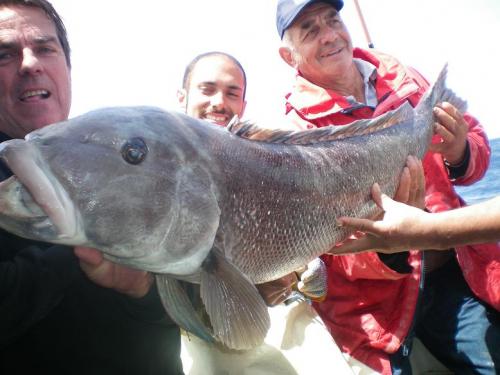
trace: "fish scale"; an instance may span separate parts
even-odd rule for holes
[[[375,142],[364,141],[365,150],[353,153],[346,159],[346,150],[354,148],[353,144],[345,145],[345,140],[338,140],[338,146],[329,141],[326,145],[294,146],[270,143],[261,143],[253,145],[236,145],[215,156],[217,162],[224,165],[224,174],[219,185],[231,190],[223,193],[234,198],[223,202],[221,217],[225,218],[220,230],[224,232],[224,248],[228,258],[256,283],[260,283],[281,277],[304,265],[345,236],[346,232],[336,226],[336,217],[346,215],[365,216],[376,210],[369,197],[370,186],[376,181],[385,181],[382,185],[386,192],[394,192],[399,175],[390,172],[402,169],[406,161],[407,153],[415,150],[405,149],[405,155],[391,158],[393,164],[373,171],[371,147],[376,146]],[[370,179],[357,180],[356,175],[370,176]],[[265,249],[259,252],[259,258],[254,257],[256,249]],[[294,262],[281,262],[287,258],[294,258]],[[287,231],[288,235],[280,237],[278,233]],[[243,170],[246,178],[241,178]],[[333,183],[324,183],[330,179]]]

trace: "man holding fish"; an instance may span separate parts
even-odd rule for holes
[[[0,230],[0,275],[0,372],[12,374],[32,373],[73,374],[181,374],[180,351],[180,337],[178,327],[168,319],[160,303],[149,274],[110,263],[94,250],[81,248],[75,251],[81,263],[69,246],[50,245],[21,238]],[[23,138],[27,133],[50,124],[67,119],[71,106],[70,48],[62,20],[49,2],[44,0],[1,0],[0,5],[0,127],[2,139]],[[12,174],[2,163],[1,180]]]
[[[182,324],[209,341],[216,339],[236,349],[252,347],[261,343],[268,327],[267,310],[253,284],[269,281],[287,274],[323,252],[345,232],[336,229],[332,219],[338,211],[331,201],[339,187],[323,177],[336,166],[345,189],[366,163],[336,164],[336,158],[322,156],[336,154],[341,158],[338,148],[309,146],[313,137],[320,135],[315,144],[338,137],[336,132],[277,133],[259,142],[249,141],[256,129],[240,123],[226,131],[187,116],[145,107],[103,109],[33,133],[25,141],[13,140],[3,143],[0,150],[2,158],[16,174],[1,185],[5,206],[1,226],[27,237],[52,242],[96,247],[106,252],[109,258],[156,274],[165,307]],[[95,282],[141,297],[151,286],[151,278],[146,271],[128,279],[129,271],[109,263],[87,248],[76,251],[86,264],[85,271]],[[442,151],[457,177],[472,181],[484,172],[487,161],[469,135],[468,143]],[[391,299],[402,288],[418,287],[418,276],[408,264],[410,279],[396,259],[384,259],[396,269],[392,270],[372,254],[367,260],[377,262],[391,282],[373,289],[377,298],[387,294],[389,311],[396,310],[395,320],[399,322],[397,303]],[[427,119],[432,117],[433,93],[442,92],[443,75],[425,103],[432,103],[414,112],[408,104],[389,114],[403,118],[406,130],[424,114]],[[330,308],[360,306],[369,291],[369,284],[355,293],[348,290],[356,285],[337,279],[330,286],[340,285],[348,294],[325,304]],[[197,318],[195,309],[187,300],[183,282],[200,282],[203,303],[210,318],[209,326]],[[58,97],[51,85],[14,92],[21,102],[41,104],[45,100]],[[359,316],[389,347],[388,352],[396,351],[410,324],[385,335],[364,316]],[[334,19],[329,11],[328,19],[320,17],[301,25],[302,32],[313,26],[313,50],[303,50],[293,58],[314,50],[316,32],[330,28]],[[410,82],[416,90],[409,103],[415,105],[427,86],[415,72]],[[378,76],[385,103],[389,102],[392,87],[386,82],[393,74]],[[409,315],[414,311],[416,293],[406,289],[402,300]],[[352,96],[363,102],[383,101],[381,96],[354,90]],[[369,117],[374,114],[357,107],[341,114]],[[226,120],[225,113],[213,111],[205,118],[222,123]],[[318,58],[335,59],[343,49],[334,47]],[[355,78],[353,87],[362,82],[359,71],[346,69],[347,77]],[[321,66],[308,71],[302,63],[299,68],[315,80]],[[420,270],[418,255],[412,253],[414,271]],[[460,118],[451,115],[453,122],[442,121],[448,130]],[[335,11],[340,9],[341,1],[325,4]],[[32,49],[24,46],[30,62],[35,61]],[[293,66],[296,62],[283,50],[283,58]],[[102,343],[94,349],[118,351],[114,345],[104,348]],[[375,123],[385,126],[390,116],[383,116]],[[115,196],[125,187],[127,200]],[[308,3],[314,11],[326,3]],[[480,128],[476,126],[479,137],[474,141],[484,141]],[[36,53],[50,53],[51,48],[41,48]],[[356,187],[368,188],[368,178]],[[378,176],[384,176],[385,169],[378,168]],[[391,129],[385,133],[400,139]],[[358,152],[359,160],[366,160],[363,152]],[[285,20],[292,23],[298,12]],[[306,48],[310,40],[299,39]],[[343,194],[348,204],[352,194]],[[426,147],[407,148],[418,152]],[[375,321],[387,316],[377,313]],[[464,161],[457,158],[465,150]],[[372,142],[371,151],[379,151]],[[395,165],[402,166],[403,157]],[[357,261],[350,267],[356,271]],[[246,178],[240,179],[243,170]],[[314,209],[306,212],[315,203]]]
[[[417,336],[437,358],[457,373],[495,374],[500,365],[500,328],[498,317],[500,306],[500,254],[496,244],[457,247],[446,251],[412,251],[391,255],[370,252],[340,256],[324,256],[329,272],[328,298],[323,302],[314,305],[343,351],[383,374],[410,373],[409,354],[413,337]],[[283,42],[279,52],[285,62],[298,71],[293,91],[286,97],[286,116],[300,129],[347,124],[359,119],[376,117],[407,102],[416,107],[429,84],[416,70],[404,66],[392,57],[372,50],[368,51],[353,47],[348,31],[339,14],[344,1],[312,1],[278,0],[276,21],[279,35]],[[470,184],[480,179],[487,169],[490,152],[486,135],[477,120],[467,113],[462,114],[450,103],[443,102],[434,108],[435,120],[435,139],[423,161],[426,180],[425,208],[432,212],[444,211],[462,206],[463,202],[453,189],[453,184]]]

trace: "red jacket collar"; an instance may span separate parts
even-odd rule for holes
[[[292,92],[286,96],[287,102],[287,113],[293,108],[306,118],[311,120],[329,115],[350,107],[351,105],[345,98],[331,90],[325,89],[312,83],[297,73],[295,85]],[[397,59],[383,53],[355,48],[352,56],[369,62],[375,66],[377,70],[375,85],[376,92],[379,102],[391,95],[397,95],[400,101],[402,95],[409,95],[417,91],[418,87],[407,74],[405,69]]]

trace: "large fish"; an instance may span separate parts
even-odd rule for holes
[[[350,125],[295,132],[260,129],[252,125],[236,123],[226,129],[180,114],[149,107],[111,108],[94,111],[76,118],[35,131],[22,140],[6,141],[0,145],[0,156],[15,175],[0,184],[0,226],[20,236],[48,242],[99,248],[110,260],[155,273],[160,295],[167,311],[179,325],[207,340],[220,341],[229,348],[242,349],[254,347],[263,341],[269,325],[268,309],[253,285],[276,279],[303,266],[349,235],[335,224],[338,216],[370,217],[379,212],[370,199],[370,186],[379,181],[383,191],[393,194],[408,155],[423,156],[432,137],[434,104],[444,100],[452,101],[444,84],[445,68],[434,86],[414,110],[408,103],[378,118],[358,121]],[[192,302],[198,295],[203,303],[202,315]],[[191,283],[199,284],[198,293],[191,293]]]

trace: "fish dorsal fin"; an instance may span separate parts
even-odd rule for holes
[[[269,143],[304,145],[319,143],[365,135],[374,133],[383,129],[389,128],[398,124],[412,119],[414,112],[413,108],[407,101],[404,104],[395,110],[386,113],[376,118],[357,120],[347,125],[335,126],[327,126],[320,128],[299,131],[263,128],[250,122],[232,122],[228,128],[231,133],[243,138],[258,141]]]
[[[261,127],[256,124],[252,122],[246,121],[242,122],[238,120],[239,121],[234,121],[235,119],[233,117],[233,121],[230,122],[226,128],[231,133],[242,138],[271,143],[283,143],[279,141],[281,138],[290,134],[296,133],[298,131],[292,130],[274,129]]]
[[[215,246],[209,257],[202,267],[200,289],[201,298],[208,314],[215,338],[228,348],[237,350],[250,349],[262,344],[270,326],[270,319],[266,304],[249,278],[245,275],[227,259],[223,255]]]

